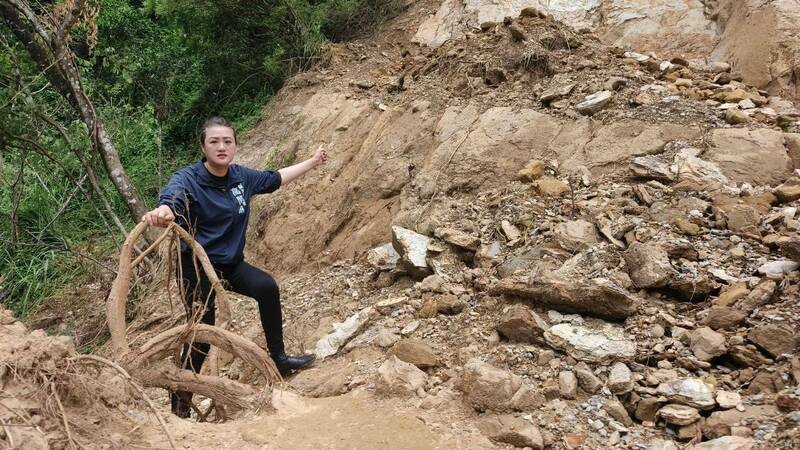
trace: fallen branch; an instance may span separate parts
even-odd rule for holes
[[[111,335],[111,346],[120,369],[125,371],[126,379],[133,380],[146,387],[161,387],[173,392],[184,391],[200,394],[213,400],[218,417],[224,417],[223,406],[228,405],[242,409],[261,405],[265,398],[264,391],[259,392],[248,385],[218,377],[218,357],[220,350],[225,350],[253,366],[263,375],[268,386],[281,381],[281,377],[269,354],[251,341],[226,329],[230,321],[230,304],[228,295],[206,253],[187,231],[173,223],[144,251],[136,259],[132,258],[134,245],[147,229],[147,223],[139,223],[131,230],[121,248],[118,274],[113,283],[107,304],[107,318]],[[127,338],[126,309],[133,268],[170,235],[176,236],[192,249],[216,295],[217,321],[216,326],[198,323],[199,318],[192,319],[187,314],[188,324],[172,327],[156,335],[133,352]],[[196,341],[212,345],[205,367],[210,375],[203,375],[187,370],[178,368],[167,360],[176,354],[185,343],[190,345]]]
[[[51,391],[55,399],[57,405],[61,414],[63,423],[70,447],[74,449],[76,441],[72,435],[68,419],[59,395],[57,391],[55,383],[51,380],[49,380]]]

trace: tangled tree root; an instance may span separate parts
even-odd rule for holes
[[[131,231],[121,249],[119,269],[107,302],[107,316],[111,337],[113,357],[132,379],[144,387],[159,387],[174,391],[186,391],[199,394],[211,399],[216,406],[217,419],[224,417],[224,407],[239,409],[258,408],[268,401],[272,384],[281,380],[280,375],[268,353],[252,342],[226,329],[230,320],[229,299],[204,250],[186,231],[172,223],[155,242],[133,261],[132,256],[133,246],[148,226],[144,223],[140,223]],[[132,269],[151,252],[172,232],[192,248],[216,294],[217,327],[193,322],[171,328],[157,335],[137,349],[131,349],[128,343],[125,317],[128,292],[131,282]],[[262,374],[267,383],[267,390],[262,392],[250,386],[218,376],[218,354],[220,348],[251,364]],[[182,346],[195,342],[207,343],[213,347],[206,362],[209,375],[201,375],[185,369],[178,368],[174,363],[167,361],[168,356],[177,354]]]

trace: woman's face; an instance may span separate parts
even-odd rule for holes
[[[237,150],[233,129],[223,126],[212,126],[206,129],[206,133],[205,140],[203,144],[203,150],[208,162],[213,165],[219,167],[226,167],[231,164],[235,155]]]

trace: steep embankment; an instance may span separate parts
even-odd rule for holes
[[[558,22],[524,18],[516,27],[490,26],[484,33],[465,27],[474,21],[458,22],[461,32],[434,50],[414,44],[432,20],[425,15],[439,5],[416,8],[389,24],[386,34],[333,48],[330,66],[298,76],[281,92],[264,124],[254,132],[242,152],[242,162],[256,166],[308,156],[319,142],[332,144],[333,164],[278,199],[267,199],[253,217],[255,231],[251,247],[269,267],[290,270],[352,257],[387,239],[389,222],[415,227],[430,215],[421,211],[432,196],[453,191],[472,191],[507,183],[528,159],[543,159],[571,171],[583,165],[594,179],[624,172],[630,157],[662,152],[668,142],[681,141],[689,144],[749,148],[765,144],[781,152],[766,152],[781,168],[773,177],[735,177],[736,183],[775,184],[785,179],[797,158],[793,136],[770,130],[764,132],[712,131],[726,126],[722,105],[754,95],[755,107],[742,111],[756,119],[748,128],[793,123],[795,110],[791,103],[739,85],[725,64],[707,65],[684,59],[663,68],[660,60],[637,54],[629,59],[589,35],[578,34]],[[596,115],[581,115],[574,108],[585,96],[607,88],[614,92],[614,99]],[[477,9],[479,19],[501,17],[511,10],[488,11]],[[527,36],[518,42],[510,30],[522,26]],[[447,19],[459,17],[460,6]],[[564,96],[548,92],[563,89]],[[451,4],[445,1],[438,15]]]
[[[304,271],[283,279],[291,347],[313,349],[327,358],[289,383],[307,395],[326,397],[362,390],[434,413],[425,423],[478,432],[485,445],[567,448],[647,445],[651,448],[675,448],[675,442],[715,441],[710,448],[792,447],[798,440],[796,390],[800,376],[797,341],[791,331],[798,324],[797,179],[791,176],[800,165],[799,113],[792,103],[748,83],[728,62],[691,59],[719,45],[719,32],[708,24],[708,12],[655,1],[672,21],[654,27],[608,8],[621,2],[598,2],[597,34],[578,32],[538,10],[516,5],[488,15],[472,2],[416,3],[378,35],[332,48],[330,63],[293,79],[271,106],[267,119],[250,137],[241,154],[244,163],[256,166],[307,157],[318,143],[331,143],[332,163],[279,194],[257,201],[248,251],[256,262],[284,273]],[[635,42],[677,49],[675,54],[648,55],[635,48],[609,47],[603,41]],[[559,17],[595,22],[591,13],[569,10]],[[433,47],[417,46],[421,35],[439,36],[450,33]],[[247,335],[260,339],[257,325],[246,319],[238,324]],[[707,40],[676,40],[681,26]],[[234,364],[232,376],[248,381],[248,372]]]

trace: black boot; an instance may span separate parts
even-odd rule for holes
[[[282,376],[289,375],[294,370],[302,369],[312,365],[315,360],[315,355],[310,354],[298,356],[289,356],[284,353],[273,358],[277,368]]]
[[[191,414],[192,393],[188,392],[178,391],[180,392],[170,393],[171,407],[172,413],[181,418],[189,418]]]

